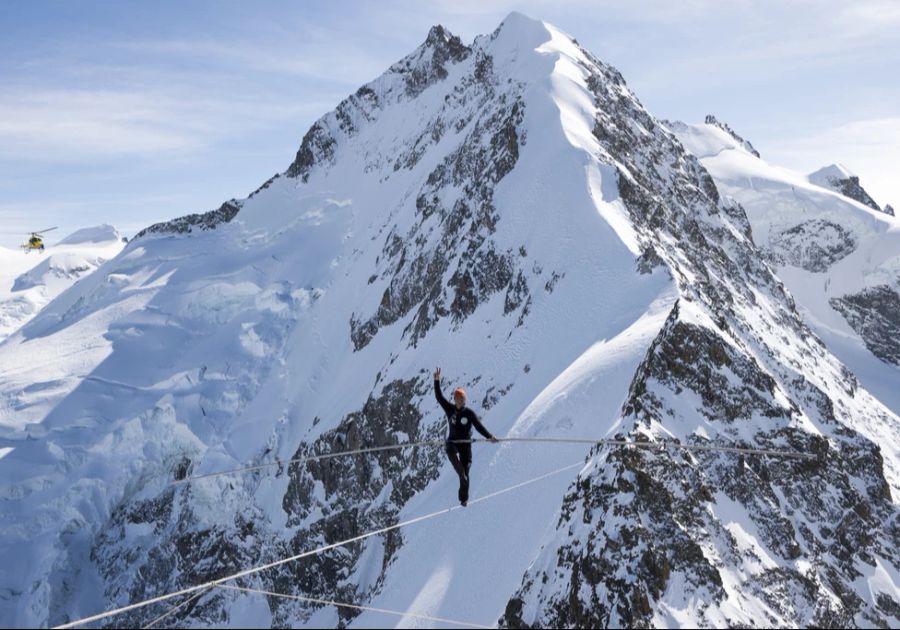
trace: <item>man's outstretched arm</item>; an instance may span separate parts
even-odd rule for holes
[[[440,382],[440,368],[437,368],[434,374],[434,386],[435,396],[438,402],[446,413],[449,414],[453,412],[453,406],[444,397],[441,391]]]
[[[483,425],[476,414],[473,411],[470,418],[473,426],[480,434],[492,442],[496,442],[497,440]]]

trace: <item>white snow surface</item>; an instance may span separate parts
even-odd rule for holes
[[[514,170],[498,184],[493,201],[503,219],[495,240],[528,250],[533,300],[526,323],[516,328],[516,313],[504,316],[501,293],[456,328],[444,319],[411,349],[400,338],[408,317],[380,331],[366,348],[354,353],[348,323],[352,312],[372,312],[385,288],[382,281],[366,284],[389,224],[402,234],[415,219],[409,193],[463,135],[452,130],[409,171],[371,168],[411,142],[453,89],[452,78],[430,87],[412,103],[386,107],[336,154],[332,168],[315,172],[306,184],[284,176],[247,201],[233,223],[185,236],[153,235],[132,241],[115,259],[54,301],[0,346],[0,448],[10,449],[0,461],[4,507],[0,520],[0,550],[6,562],[0,577],[0,624],[35,625],[86,615],[107,607],[89,557],[92,538],[120,503],[171,478],[172,463],[188,453],[198,474],[256,462],[269,447],[282,459],[365,403],[377,372],[384,382],[419,375],[441,364],[448,386],[465,385],[477,400],[491,387],[514,386],[483,418],[494,434],[601,437],[611,429],[634,372],[676,296],[665,271],[640,276],[635,269],[635,246],[616,193],[614,172],[589,157],[592,110],[571,57],[580,54],[565,35],[539,22],[513,14],[495,37],[478,40],[512,81],[526,84],[525,145]],[[404,544],[373,604],[492,623],[518,584],[576,471],[404,532]],[[583,459],[589,447],[491,446],[476,446],[472,498]],[[286,478],[266,478],[252,497],[228,497],[226,480],[197,485],[209,501],[194,508],[209,523],[227,519],[241,500],[253,501],[274,525],[284,520],[281,504]],[[455,503],[457,477],[447,463],[439,479],[405,506],[403,517]],[[268,625],[267,611],[242,595],[233,612],[242,623]],[[388,100],[394,88],[390,74],[370,84]],[[442,421],[432,396],[419,402],[433,420]],[[354,623],[361,627],[386,622],[363,614]],[[553,292],[543,288],[557,274]]]
[[[96,226],[82,228],[62,239],[58,245],[84,244],[93,243],[98,244],[121,240],[121,236],[113,226],[108,224],[104,224]]]
[[[829,299],[857,293],[867,287],[886,284],[900,291],[900,219],[871,209],[831,189],[828,177],[847,178],[853,174],[841,164],[833,164],[807,176],[770,164],[748,152],[726,133],[714,126],[703,124],[674,124],[672,129],[684,146],[698,157],[712,176],[721,193],[734,198],[744,207],[751,225],[754,240],[761,248],[771,248],[776,235],[812,220],[825,221],[843,228],[856,241],[854,250],[821,271],[813,271],[787,262],[776,266],[777,273],[790,291],[807,321],[833,354],[853,371],[865,388],[896,414],[900,414],[900,367],[884,362],[873,355],[842,315],[829,304]],[[804,238],[812,238],[825,245],[834,234],[826,229]],[[899,449],[895,435],[890,441]]]
[[[835,163],[821,168],[808,175],[807,178],[811,183],[824,188],[833,189],[832,180],[840,180],[849,178],[855,176],[846,166],[840,163]]]
[[[114,259],[60,295],[0,345],[0,531],[0,626],[37,626],[85,616],[129,601],[127,592],[110,599],[91,555],[96,538],[119,505],[164,492],[176,463],[187,455],[196,475],[294,455],[300,442],[311,442],[394,380],[429,376],[436,364],[442,366],[446,387],[465,386],[475,404],[492,388],[507,391],[482,417],[495,435],[601,437],[614,433],[631,379],[679,294],[666,271],[636,272],[637,241],[618,193],[615,169],[598,161],[592,130],[595,111],[578,63],[584,55],[568,36],[551,26],[513,13],[493,35],[475,40],[511,85],[524,84],[524,142],[514,169],[497,184],[493,200],[501,218],[492,239],[501,247],[526,251],[532,302],[521,326],[497,293],[459,323],[444,317],[412,347],[403,333],[416,311],[380,329],[367,346],[355,351],[350,336],[350,317],[376,312],[386,287],[378,254],[387,235],[437,218],[417,215],[415,193],[440,160],[459,145],[469,127],[451,128],[424,149],[415,166],[394,169],[395,156],[416,143],[458,84],[459,65],[410,101],[391,71],[369,84],[383,105],[358,122],[358,134],[337,144],[326,168],[312,169],[308,181],[282,176],[248,199],[233,222],[187,235],[154,234],[132,241]],[[555,533],[562,496],[580,473],[575,470],[409,528],[370,605],[487,624],[495,623],[528,568]],[[900,239],[897,222],[756,159],[720,129],[691,128],[679,135],[712,172],[720,188],[746,206],[756,235],[790,223],[789,213],[822,213],[856,229],[869,254],[852,254],[835,266],[829,296],[896,273]],[[196,483],[190,494],[198,527],[233,522],[236,513],[261,514],[260,530],[288,532],[282,502],[289,478],[272,472],[251,483],[222,478]],[[474,498],[584,459],[589,446],[477,445],[472,470]],[[457,478],[446,462],[439,477],[405,504],[399,518],[407,518],[455,504]],[[230,627],[269,626],[274,620],[260,595],[228,594]],[[810,278],[784,278],[818,327],[851,338],[845,325],[798,289]],[[384,539],[370,539],[350,582],[366,587],[377,581]],[[748,549],[756,543],[747,519],[723,501],[722,517]],[[674,593],[666,601],[669,624],[689,624],[698,617]],[[350,625],[411,627],[421,624],[364,611]],[[430,393],[413,402],[440,428],[444,422]],[[298,625],[335,625],[334,608],[324,607]],[[122,545],[139,547],[151,533],[132,524]],[[871,578],[896,586],[896,577],[883,572]],[[322,120],[336,132],[340,121],[330,114]]]
[[[79,230],[53,245],[47,244],[44,252],[28,252],[18,249],[0,248],[0,342],[32,318],[49,302],[81,278],[93,272],[106,261],[115,257],[124,246],[117,231],[109,224]]]

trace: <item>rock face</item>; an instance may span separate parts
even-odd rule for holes
[[[782,445],[821,456],[818,462],[771,461],[755,458],[726,458],[598,448],[564,500],[556,534],[526,574],[521,589],[509,602],[500,624],[510,627],[591,627],[668,625],[672,611],[690,607],[698,625],[889,625],[896,614],[896,594],[891,587],[866,600],[853,590],[860,562],[875,568],[881,561],[897,567],[898,515],[877,445],[853,430],[856,403],[890,423],[890,415],[869,401],[853,400],[858,384],[808,331],[778,279],[760,261],[759,252],[731,220],[740,210],[725,212],[709,175],[631,98],[623,98],[618,75],[585,53],[597,114],[595,133],[607,158],[619,165],[619,191],[642,238],[665,261],[678,282],[682,298],[652,346],[631,385],[618,437],[653,441],[670,437],[702,443],[726,440],[758,445]],[[751,544],[723,518],[725,513],[747,515],[756,534]]]
[[[288,554],[352,537],[397,521],[401,507],[436,478],[442,460],[439,449],[418,451],[388,451],[373,457],[340,458],[291,467],[289,485],[283,500],[283,508],[295,533],[289,544],[285,544],[282,553]],[[348,415],[336,428],[323,434],[311,445],[302,445],[295,454],[295,459],[310,455],[362,448],[366,446],[400,444],[399,436],[408,436],[410,442],[428,439],[442,428],[429,425],[422,412],[411,402],[428,394],[431,387],[430,374],[419,378],[387,384],[378,398],[370,398],[359,412]],[[299,590],[309,595],[348,601],[367,600],[383,584],[383,573],[371,584],[353,584],[351,568],[359,562],[365,548],[359,545],[347,548],[348,553],[331,558],[318,556],[310,562],[286,568],[274,579],[284,592]],[[286,604],[282,600],[273,612],[275,621],[287,625],[309,616],[304,606]],[[401,532],[393,532],[386,537],[380,564],[386,568],[403,541]],[[356,612],[343,610],[339,614],[343,620],[354,619]]]
[[[449,155],[431,171],[415,202],[421,220],[405,233],[389,232],[379,258],[387,267],[385,275],[392,278],[375,313],[365,319],[352,319],[351,336],[357,350],[363,348],[380,329],[401,319],[417,307],[416,315],[404,331],[413,346],[441,317],[449,316],[455,324],[462,322],[495,293],[504,294],[504,310],[507,314],[520,308],[526,311],[529,291],[520,263],[520,251],[500,251],[490,238],[500,217],[492,202],[493,188],[515,166],[522,134],[517,128],[524,115],[524,107],[515,95],[496,95],[486,68],[482,80],[485,87],[474,86],[467,97],[486,103],[492,101],[500,105],[498,110],[485,109],[460,147]],[[423,228],[423,222],[433,215],[441,219],[443,233],[439,235]],[[462,126],[467,122],[448,117],[447,124]],[[450,101],[447,113],[453,111],[465,104]],[[449,272],[450,279],[446,287],[441,281]],[[446,190],[460,191],[455,195],[445,195]]]
[[[858,375],[863,387],[875,395],[896,414],[900,412],[900,390],[893,386],[896,377],[894,364],[884,362],[885,341],[874,342],[871,329],[863,339],[859,312],[849,328],[842,322],[846,314],[855,311],[845,300],[848,296],[867,295],[873,287],[900,287],[900,234],[896,231],[894,219],[888,213],[873,213],[871,208],[834,191],[827,179],[849,179],[853,174],[837,163],[806,177],[755,158],[736,145],[717,128],[704,124],[666,123],[688,150],[699,156],[725,198],[732,198],[745,209],[754,240],[798,303],[806,321],[836,356]],[[889,300],[870,300],[865,321],[891,322],[893,311],[871,311],[889,304]],[[882,347],[881,356],[859,349]]]
[[[832,185],[843,194],[849,198],[859,202],[875,210],[881,211],[881,209],[860,184],[858,176],[851,176],[844,179],[836,179],[831,181]]]
[[[191,233],[194,229],[205,230],[211,230],[222,224],[230,222],[236,216],[242,205],[241,201],[233,199],[224,203],[217,209],[201,214],[190,214],[173,220],[152,225],[137,233],[134,238],[139,238],[148,234],[178,234]]]
[[[769,246],[775,260],[781,264],[789,264],[813,272],[823,272],[853,252],[857,244],[852,233],[836,223],[821,219],[812,219],[769,236]]]
[[[526,436],[615,435],[622,438],[799,450],[815,459],[771,459],[722,453],[611,448],[475,452],[478,497],[545,476],[548,469],[588,458],[580,474],[437,517],[421,528],[368,539],[243,579],[240,584],[273,592],[448,615],[467,606],[476,622],[519,626],[698,625],[896,625],[900,529],[893,493],[900,489],[897,453],[878,442],[896,431],[898,419],[870,396],[809,330],[758,246],[742,204],[722,196],[708,171],[640,103],[619,73],[553,27],[513,13],[495,32],[466,46],[440,26],[432,29],[421,46],[312,125],[290,167],[244,200],[152,229],[191,237],[136,239],[99,280],[65,297],[32,328],[51,342],[103,322],[112,347],[97,350],[87,376],[62,397],[42,399],[48,410],[0,461],[0,474],[12,478],[0,518],[0,553],[31,591],[1,581],[0,623],[47,625],[79,617],[92,605],[116,606],[218,578],[447,506],[456,482],[439,448],[289,463],[283,461],[374,445],[402,445],[443,436],[444,424],[430,392],[433,362],[479,398],[492,432]],[[216,590],[173,612],[172,625],[367,626],[380,622],[357,610]],[[803,229],[831,232],[836,247],[803,254],[811,261],[844,255],[840,228],[812,223]],[[172,486],[174,479],[253,464],[273,466]],[[134,609],[115,624],[146,625],[165,610]],[[804,235],[790,233],[783,242],[785,256]],[[16,385],[3,373],[0,392]]]
[[[623,449],[598,453],[563,502],[558,531],[568,533],[548,547],[535,565],[547,567],[527,574],[521,593],[510,601],[501,624],[510,627],[566,627],[655,626],[662,622],[668,602],[702,601],[700,623],[782,625],[789,620],[817,625],[846,626],[887,623],[896,613],[895,596],[889,590],[878,593],[873,606],[853,594],[848,584],[858,577],[857,561],[876,564],[876,556],[896,561],[896,509],[880,472],[882,464],[878,447],[861,437],[845,435],[825,394],[803,378],[793,383],[798,401],[841,438],[835,443],[790,427],[792,410],[770,402],[777,382],[706,329],[681,322],[676,309],[642,367],[623,411],[635,417],[634,439],[652,439],[653,428],[660,425],[679,394],[687,390],[703,400],[707,423],[724,423],[733,434],[754,417],[769,417],[770,431],[757,433],[756,439],[822,455],[820,461],[800,462],[742,457],[730,462],[714,455],[675,456]],[[756,540],[751,544],[723,515],[749,514]],[[750,574],[735,588],[728,566],[742,566]],[[802,559],[813,555],[820,560],[818,569],[807,569]],[[764,606],[763,618],[753,617],[758,605]],[[810,522],[829,523],[821,528],[809,526]],[[862,492],[851,479],[863,480]],[[893,524],[882,528],[881,518]],[[840,593],[835,600],[823,594]]]
[[[900,366],[900,295],[895,288],[885,285],[880,285],[868,288],[858,293],[830,300],[830,304],[843,315],[852,328],[858,333],[872,353],[885,362]]]
[[[809,180],[814,183],[833,190],[874,210],[893,216],[893,209],[887,206],[883,209],[876,203],[862,186],[858,176],[853,174],[842,165],[834,164],[823,168],[809,175]]]

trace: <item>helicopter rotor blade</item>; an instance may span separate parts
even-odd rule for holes
[[[57,229],[57,225],[53,227],[34,232],[32,233],[36,234],[40,234],[51,231]]]

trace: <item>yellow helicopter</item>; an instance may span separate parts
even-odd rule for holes
[[[43,252],[45,248],[42,237],[44,233],[57,229],[57,227],[52,227],[40,231],[32,232],[28,242],[22,245],[21,246],[26,254],[32,250],[38,250],[39,252]]]

